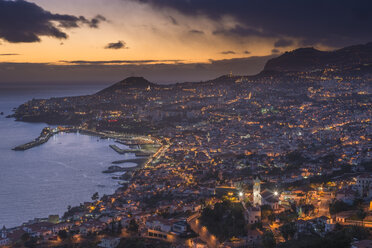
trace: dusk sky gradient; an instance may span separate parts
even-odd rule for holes
[[[15,1],[0,0],[0,82],[60,82],[87,81],[102,82],[119,80],[128,76],[144,76],[153,81],[163,83],[206,80],[230,72],[247,75],[258,73],[268,59],[281,53],[295,48],[312,46],[322,50],[331,50],[354,44],[372,42],[372,1],[363,0],[306,0],[302,1],[294,0],[155,0],[52,0]]]

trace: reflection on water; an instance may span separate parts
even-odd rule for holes
[[[45,144],[26,151],[12,152],[11,148],[29,141],[37,137],[45,124],[33,124],[18,122],[0,115],[0,226],[5,225],[9,227],[19,225],[28,220],[38,217],[46,217],[50,214],[61,214],[66,210],[68,205],[78,205],[85,201],[89,201],[94,192],[99,192],[100,195],[113,193],[117,186],[117,181],[111,179],[112,175],[100,173],[110,165],[112,161],[133,158],[133,154],[119,155],[109,148],[109,144],[113,144],[114,140],[102,140],[95,137],[84,135],[63,133],[56,135]],[[0,85],[0,111],[9,114],[11,109],[26,100],[33,98],[37,92],[37,97],[44,97],[88,93],[92,93],[85,88],[79,92],[74,87],[73,92],[58,89],[53,91],[32,92],[32,96],[28,92],[8,91],[1,91]]]

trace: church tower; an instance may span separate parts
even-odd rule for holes
[[[0,234],[0,237],[4,239],[7,238],[7,230],[4,225],[2,229],[0,232],[1,236]]]
[[[260,195],[261,191],[260,186],[261,182],[259,178],[257,177],[256,177],[253,182],[254,183],[253,186],[253,205],[256,206],[260,206],[261,204],[261,193]]]

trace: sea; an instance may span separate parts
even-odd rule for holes
[[[101,197],[105,194],[112,194],[119,186],[118,181],[112,178],[115,174],[105,174],[101,172],[108,168],[112,161],[135,158],[134,154],[119,155],[109,147],[110,144],[117,144],[111,139],[100,139],[96,137],[87,135],[67,133],[57,134],[44,144],[25,151],[13,151],[12,147],[29,142],[38,137],[42,129],[48,125],[44,123],[28,123],[16,121],[12,118],[4,118],[12,113],[12,109],[33,98],[37,99],[55,97],[85,95],[94,93],[108,86],[103,84],[74,83],[55,83],[51,84],[43,83],[0,83],[0,112],[4,112],[4,115],[0,115],[0,229],[4,225],[8,228],[15,227],[35,218],[43,218],[57,214],[61,216],[66,211],[68,206],[76,206],[87,201],[91,201],[91,196],[97,191]],[[134,166],[129,163],[123,166]],[[125,148],[124,144],[119,147]]]

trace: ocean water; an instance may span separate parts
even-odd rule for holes
[[[112,194],[118,186],[118,181],[112,179],[113,174],[105,174],[101,172],[111,165],[111,161],[134,158],[133,154],[119,155],[109,147],[110,144],[114,144],[114,140],[103,140],[92,136],[77,134],[58,134],[51,138],[46,144],[24,151],[12,151],[13,147],[30,141],[37,137],[46,124],[42,123],[33,124],[21,122],[16,122],[12,119],[5,118],[13,108],[32,98],[43,98],[91,94],[105,87],[105,85],[69,84],[57,84],[53,85],[41,84],[0,84],[0,112],[4,112],[4,116],[0,116],[0,226],[13,227],[35,218],[48,217],[49,213],[62,215],[67,209],[68,205],[74,206],[89,200],[94,192],[99,192],[100,196],[104,194]]]

